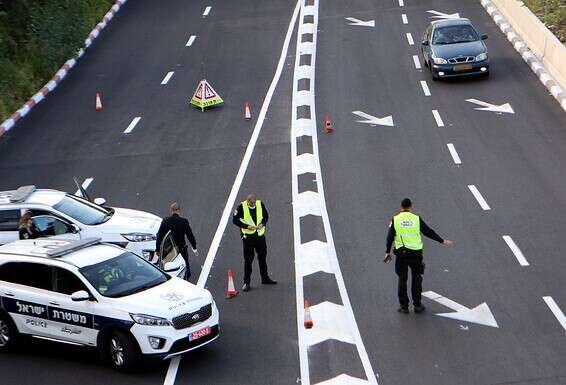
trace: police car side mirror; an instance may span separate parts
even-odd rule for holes
[[[166,262],[163,268],[164,271],[169,273],[177,270],[181,267],[177,266],[174,262]]]
[[[107,202],[106,199],[98,197],[100,198],[94,198],[94,203],[100,206],[104,206]]]
[[[481,40],[485,40],[488,39],[488,35],[486,34],[482,34],[481,36]]]
[[[429,42],[427,40],[423,40],[422,43],[423,46],[429,46]]]
[[[80,232],[81,230],[78,226],[74,224],[70,224],[69,226],[70,230],[71,233],[75,234]]]
[[[72,301],[77,302],[87,301],[91,298],[89,293],[88,292],[84,290],[82,290],[72,293],[71,298]]]

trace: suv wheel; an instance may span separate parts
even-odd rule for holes
[[[6,315],[0,312],[0,352],[5,351],[11,350],[15,346],[18,333],[17,329],[11,319]]]
[[[124,371],[128,371],[134,368],[138,361],[139,355],[135,343],[129,335],[121,331],[115,331],[109,337],[107,345],[107,356],[110,360],[110,364],[116,369]]]

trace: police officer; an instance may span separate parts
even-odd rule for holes
[[[265,238],[266,224],[269,218],[267,210],[263,202],[257,199],[254,194],[249,194],[246,200],[241,203],[234,212],[233,219],[233,224],[240,228],[241,235],[243,243],[243,251],[245,264],[244,269],[244,284],[242,289],[245,293],[250,290],[250,282],[252,270],[252,265],[254,258],[256,252],[257,254],[262,284],[276,284],[277,282],[271,279],[268,274],[268,269],[266,261],[267,253],[267,247]]]
[[[188,249],[186,244],[185,237],[188,239],[192,247],[193,253],[198,256],[197,244],[188,220],[180,216],[181,209],[179,203],[175,202],[170,205],[171,216],[164,218],[157,233],[156,242],[156,255],[159,255],[159,251],[163,239],[168,232],[171,231],[173,240],[179,249],[181,254],[185,261],[187,269],[186,280],[189,280],[191,274],[188,256]]]
[[[384,262],[389,262],[391,259],[390,251],[394,242],[394,254],[396,255],[395,266],[395,270],[398,277],[398,294],[400,305],[398,311],[405,314],[409,312],[408,306],[409,302],[407,291],[408,270],[410,267],[412,276],[411,289],[414,308],[415,313],[422,313],[425,309],[421,302],[422,281],[425,265],[423,262],[423,246],[421,233],[427,237],[448,246],[453,245],[452,241],[443,239],[425,223],[423,219],[411,212],[412,207],[412,203],[410,199],[406,198],[401,203],[401,212],[394,216],[390,224],[387,240],[386,250]]]

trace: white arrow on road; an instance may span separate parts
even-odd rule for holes
[[[433,10],[429,10],[426,12],[434,15],[436,16],[430,16],[431,18],[444,19],[451,19],[458,18],[460,17],[459,13],[448,14],[440,12]]]
[[[497,328],[499,327],[491,311],[485,302],[473,308],[468,308],[458,303],[440,295],[432,291],[423,292],[422,295],[455,311],[451,313],[439,313],[435,315],[463,321]]]
[[[355,122],[368,124],[372,125],[393,126],[394,126],[393,120],[392,116],[387,116],[382,118],[378,118],[374,116],[368,114],[361,111],[353,111],[352,113],[362,118],[367,119],[365,120],[359,120]]]
[[[505,113],[514,114],[514,111],[512,107],[509,103],[506,103],[501,105],[497,105],[485,102],[475,99],[466,99],[466,101],[482,106],[481,108],[474,108],[477,110],[494,112],[499,113]]]
[[[351,17],[344,18],[352,23],[347,24],[350,25],[359,26],[374,27],[375,27],[375,20],[373,20],[365,21],[361,20]]]

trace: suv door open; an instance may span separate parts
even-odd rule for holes
[[[161,243],[160,248],[160,253],[159,257],[158,266],[160,268],[166,272],[173,275],[177,275],[177,273],[182,266],[183,257],[177,258],[180,254],[179,250],[173,239],[171,231],[168,231]],[[184,275],[179,278],[184,278],[185,274]]]

